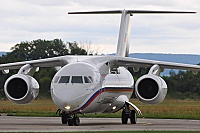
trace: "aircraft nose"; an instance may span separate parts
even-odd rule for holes
[[[76,92],[71,89],[63,88],[54,88],[53,90],[52,88],[51,96],[52,94],[52,98],[54,102],[59,108],[63,110],[70,111],[77,107],[76,103],[73,103],[74,99],[76,99],[78,95]]]
[[[97,69],[93,66],[87,63],[78,62],[76,63],[70,64],[63,67],[56,73],[52,81],[51,85],[53,89],[52,90],[52,97],[55,104],[61,109],[67,111],[72,111],[75,109],[79,108],[79,107],[87,97],[90,93],[92,90],[87,88],[94,88],[98,82],[100,78],[100,74]]]

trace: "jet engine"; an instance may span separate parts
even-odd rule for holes
[[[37,97],[39,92],[39,85],[37,81],[32,77],[28,75],[20,74],[15,74],[7,79],[4,86],[4,90],[6,95],[8,99],[15,103],[20,104],[24,104],[29,103]]]
[[[160,77],[156,75],[152,74],[148,74],[144,75],[137,80],[135,87],[135,92],[137,97],[141,102],[151,104],[157,104],[163,101],[167,93],[167,85],[165,81]]]

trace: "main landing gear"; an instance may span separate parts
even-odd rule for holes
[[[136,124],[137,120],[136,110],[140,116],[141,115],[142,115],[141,111],[134,105],[131,103],[126,101],[122,112],[121,121],[122,119],[122,124],[127,124],[129,117],[130,119],[131,124]],[[133,107],[135,110],[130,110],[130,109],[129,105]]]
[[[61,114],[61,118],[62,124],[68,124],[70,126],[79,126],[80,124],[80,120],[78,116],[76,115],[78,114],[72,114],[74,115],[67,114],[67,113],[63,111]]]
[[[125,106],[122,112],[121,121],[122,119],[122,124],[127,124],[128,120],[129,117],[130,119],[131,124],[136,124],[137,120],[137,116],[135,110],[130,110],[130,107],[125,104]]]

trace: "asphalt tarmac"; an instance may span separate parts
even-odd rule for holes
[[[70,126],[61,124],[61,121],[59,117],[26,117],[4,116],[0,116],[0,132],[63,132],[84,131],[138,131],[149,130],[158,131],[156,130],[163,131],[200,131],[200,120],[196,120],[164,119],[138,119],[138,123],[135,125],[128,124],[124,125],[121,124],[121,119],[119,118],[80,118],[81,122],[80,126]]]

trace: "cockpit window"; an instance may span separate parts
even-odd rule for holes
[[[84,79],[85,83],[92,83],[89,77],[84,76]]]
[[[83,81],[82,76],[72,76],[71,84],[72,83],[83,83]]]
[[[56,78],[55,76],[54,83],[57,83],[60,77],[58,75]]]
[[[60,81],[59,79],[59,83],[69,83],[70,76],[61,76]]]
[[[92,76],[88,76],[91,81],[92,83],[93,81],[93,80]]]

